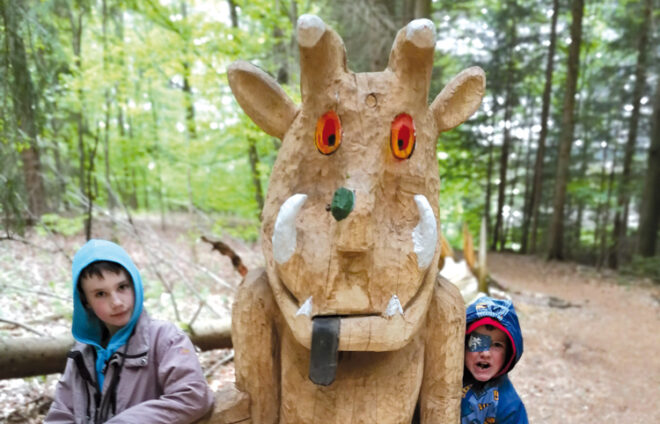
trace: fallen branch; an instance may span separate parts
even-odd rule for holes
[[[234,359],[234,352],[232,351],[223,358],[215,363],[208,369],[207,369],[205,373],[205,377],[208,378],[217,368]]]
[[[55,249],[50,249],[29,241],[24,238],[18,238],[10,235],[0,237],[0,241],[11,241],[23,244],[37,249],[49,253],[60,253],[70,261],[68,262],[72,262],[72,259],[67,252],[63,248],[59,246]],[[45,226],[41,225],[44,229],[44,230],[48,232],[50,236],[53,236],[53,233]],[[51,239],[55,239],[55,237],[49,237]]]
[[[2,322],[13,325],[19,327],[36,334],[42,337],[45,337],[45,335],[39,331],[30,326],[26,324],[11,320],[2,318],[0,318],[0,322]]]
[[[217,251],[221,254],[229,257],[235,269],[240,275],[244,277],[248,272],[248,270],[242,262],[240,256],[229,246],[225,243],[221,241],[215,241],[211,240],[205,236],[201,236],[202,240],[212,245],[212,249]]]
[[[2,282],[0,282],[0,287],[15,290],[20,293],[31,293],[36,294],[42,296],[49,297],[65,301],[71,301],[71,297],[65,297],[61,296],[51,293],[43,291],[37,290],[33,290],[13,285]]]

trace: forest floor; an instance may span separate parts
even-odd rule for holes
[[[569,263],[548,262],[534,257],[509,254],[494,254],[489,257],[489,267],[492,276],[507,288],[518,311],[524,338],[524,352],[521,360],[511,374],[511,379],[526,406],[531,423],[617,423],[634,424],[660,421],[660,354],[660,286],[649,281],[625,279],[615,274],[602,274],[591,268]]]
[[[636,423],[660,421],[660,354],[660,285],[645,280],[631,279],[571,263],[550,262],[531,256],[501,253],[489,255],[488,264],[491,275],[511,297],[519,314],[524,338],[524,355],[510,376],[526,406],[531,423]],[[35,336],[31,333],[60,334],[69,331],[70,317],[68,272],[72,255],[85,239],[80,235],[70,237],[30,234],[20,241],[0,241],[0,317],[15,323],[0,322],[0,337]],[[218,305],[214,314],[228,315],[233,289],[241,279],[227,259],[210,250],[209,246],[196,240],[209,229],[188,229],[184,220],[163,230],[152,221],[148,232],[140,230],[140,237],[116,226],[102,227],[96,237],[118,237],[141,269],[146,267],[144,280],[152,281],[158,263],[173,261],[172,257],[153,256],[156,244],[176,255],[183,275],[191,276],[192,285],[212,303]],[[59,374],[21,379],[0,380],[0,423],[37,423],[42,421],[51,401]],[[217,350],[199,354],[211,388],[216,389],[233,380],[233,362],[224,360],[231,358],[232,350]],[[170,297],[177,297],[179,320],[185,322],[198,308],[195,298],[175,289],[169,293],[161,293],[156,302],[147,306],[151,314],[173,319],[166,310],[172,303]],[[259,266],[263,261],[258,246],[223,237],[239,254],[248,268]],[[213,275],[214,284],[203,285],[204,275]],[[145,292],[157,289],[146,283]]]

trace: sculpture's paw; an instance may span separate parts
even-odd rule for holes
[[[198,424],[252,424],[250,413],[250,398],[249,394],[239,391],[234,384],[230,384],[216,392],[214,408],[211,413],[198,422]]]

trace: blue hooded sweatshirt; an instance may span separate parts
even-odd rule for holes
[[[98,387],[102,392],[104,379],[104,369],[107,361],[119,348],[125,344],[132,334],[135,326],[142,312],[143,306],[143,290],[142,281],[138,270],[124,249],[118,245],[109,241],[92,239],[85,244],[76,254],[73,260],[72,268],[73,298],[74,302],[72,332],[74,338],[79,342],[93,346],[96,351],[97,357],[95,365]],[[134,285],[135,301],[133,311],[129,322],[112,336],[105,349],[102,345],[102,341],[104,325],[89,308],[85,308],[80,297],[78,288],[80,272],[90,264],[98,261],[105,261],[117,263],[123,267],[130,276]]]
[[[480,382],[475,380],[466,367],[463,382],[463,398],[461,404],[461,424],[479,424],[486,423],[509,424],[527,424],[528,420],[525,408],[513,385],[507,375],[519,360],[523,352],[523,340],[521,330],[516,312],[511,301],[491,298],[484,296],[479,298],[467,307],[466,314],[466,335],[481,325],[490,324],[504,331],[510,341],[511,351],[507,353],[504,366],[492,379],[486,382]]]

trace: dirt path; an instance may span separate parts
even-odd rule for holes
[[[512,380],[526,405],[531,423],[639,423],[660,421],[660,354],[660,287],[638,282],[623,286],[614,279],[596,274],[593,269],[569,264],[549,263],[539,259],[514,255],[499,254],[489,257],[489,266],[493,277],[505,284],[509,290],[520,316],[525,348],[521,361],[512,374]]]

